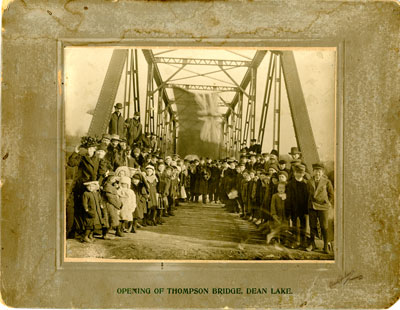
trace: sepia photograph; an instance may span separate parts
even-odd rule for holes
[[[238,48],[232,49],[210,48],[78,47],[68,46],[63,49],[63,71],[64,89],[62,103],[65,118],[63,149],[65,157],[64,261],[154,260],[203,261],[273,261],[302,260],[335,261],[335,213],[336,75],[337,61],[336,48]]]

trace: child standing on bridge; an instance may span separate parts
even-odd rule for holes
[[[82,201],[84,212],[84,217],[85,231],[84,236],[82,241],[90,243],[94,241],[93,233],[95,229],[102,229],[103,225],[105,224],[101,208],[101,200],[100,195],[98,191],[99,185],[97,181],[92,181],[90,182],[85,182],[86,190],[83,194]]]

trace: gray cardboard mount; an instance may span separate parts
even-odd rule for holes
[[[3,11],[2,48],[1,165],[1,290],[3,302],[12,307],[90,308],[383,308],[393,304],[399,296],[400,237],[399,230],[399,145],[400,117],[399,44],[400,8],[395,1],[111,1],[80,0],[72,1],[14,0]],[[337,78],[336,221],[336,262],[295,262],[201,263],[158,262],[136,263],[112,262],[64,262],[63,224],[64,220],[63,187],[63,162],[62,49],[71,45],[113,46],[131,46],[310,47],[335,46],[338,50]],[[292,295],[187,295],[154,294],[154,288],[191,288],[291,288]],[[118,294],[118,288],[137,288],[151,288],[152,294]]]

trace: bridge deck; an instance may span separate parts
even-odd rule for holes
[[[222,206],[217,204],[186,203],[178,206],[174,216],[166,218],[163,225],[145,227],[138,229],[137,233],[125,233],[124,237],[119,237],[114,240],[108,240],[96,239],[93,244],[82,243],[77,240],[67,239],[67,257],[80,258],[144,259],[205,260],[266,260],[289,259],[305,259],[309,260],[332,259],[333,255],[326,255],[321,252],[308,252],[289,249],[279,246],[266,245],[265,237],[258,231],[255,225],[240,218],[238,214],[228,213]]]

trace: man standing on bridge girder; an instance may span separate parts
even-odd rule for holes
[[[123,108],[122,103],[118,103],[114,105],[115,111],[112,113],[111,118],[109,124],[109,134],[112,135],[117,135],[121,138],[125,138],[125,131],[124,133],[125,128],[124,123],[124,118],[121,112],[122,108]]]
[[[133,145],[139,141],[142,137],[142,125],[140,122],[140,112],[135,112],[134,117],[125,121],[127,132],[126,130],[126,135],[128,146],[130,146],[132,150],[133,149]]]

